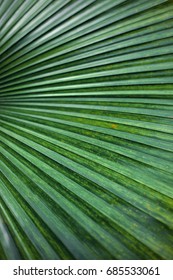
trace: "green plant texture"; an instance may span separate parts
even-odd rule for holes
[[[173,32],[173,0],[14,0],[2,0],[0,8],[1,27],[0,38],[0,223],[0,259],[74,259],[78,260],[155,259],[173,259]]]

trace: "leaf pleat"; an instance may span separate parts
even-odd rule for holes
[[[47,1],[2,0],[0,15],[1,21],[0,44],[0,222],[0,259],[173,259],[173,66],[173,2],[169,0],[125,0],[69,0]]]

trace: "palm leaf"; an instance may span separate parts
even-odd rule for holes
[[[69,0],[45,1],[3,0],[1,6],[1,58],[0,81],[0,151],[1,155],[0,170],[1,217],[0,222],[0,251],[1,259],[173,259],[173,191],[172,186],[173,178],[172,159],[173,149],[172,140],[173,124],[172,120],[173,96],[172,76],[173,70],[173,2],[168,0],[153,0],[149,1],[139,0]]]

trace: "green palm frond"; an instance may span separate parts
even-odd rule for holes
[[[173,253],[173,83],[173,1],[167,0],[39,0],[2,0],[1,9],[0,116],[0,253],[1,259],[173,259]]]

